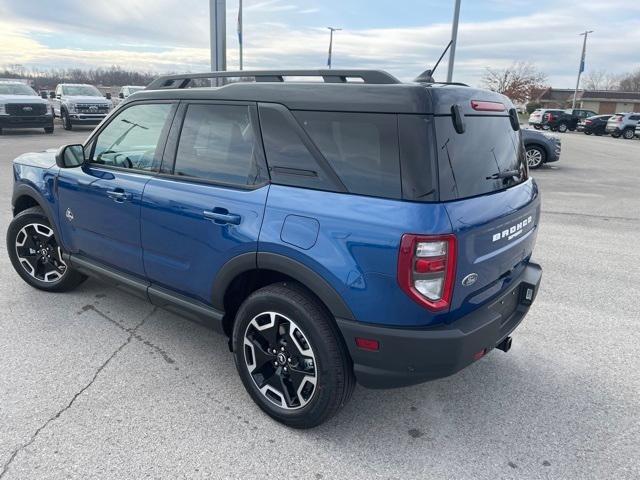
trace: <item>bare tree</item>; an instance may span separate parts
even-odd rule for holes
[[[510,66],[503,69],[495,69],[487,68],[485,73],[482,78],[482,83],[486,88],[508,96],[513,102],[522,103],[529,101],[533,97],[535,92],[539,92],[543,88],[546,81],[546,75],[540,72],[530,62],[515,62]]]
[[[620,80],[619,76],[609,73],[604,70],[591,70],[585,74],[584,78],[583,87],[586,90],[614,90],[618,89]]]
[[[631,73],[627,74],[623,76],[619,83],[619,91],[640,92],[640,69],[638,69]]]

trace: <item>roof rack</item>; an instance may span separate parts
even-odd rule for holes
[[[161,76],[150,83],[146,88],[147,90],[168,89],[180,89],[189,87],[192,81],[198,79],[252,78],[256,82],[284,82],[286,77],[322,77],[325,83],[347,83],[349,79],[358,79],[367,84],[398,84],[402,82],[387,72],[376,70],[346,70],[320,69],[318,70],[269,70],[247,71],[221,71],[204,73],[184,74]]]

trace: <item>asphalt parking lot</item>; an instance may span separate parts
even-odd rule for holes
[[[516,332],[510,353],[494,352],[453,377],[405,389],[378,392],[358,387],[349,405],[339,415],[321,427],[308,431],[292,431],[267,418],[251,401],[238,378],[224,338],[203,326],[183,319],[91,279],[69,294],[48,294],[31,289],[12,271],[3,239],[0,246],[0,479],[276,478],[326,479],[386,478],[409,479],[640,479],[640,288],[640,186],[640,141],[564,133],[561,162],[533,172],[543,193],[543,217],[534,259],[544,267],[541,291],[527,319]],[[0,135],[0,230],[3,236],[10,219],[11,160],[20,153],[82,141],[90,130],[65,132],[58,126],[53,137],[36,131]]]

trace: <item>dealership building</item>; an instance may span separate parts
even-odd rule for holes
[[[620,112],[640,112],[640,92],[605,91],[593,90],[579,90],[576,99],[576,108],[580,108],[594,111],[600,114],[610,114]],[[549,87],[541,92],[539,96],[531,101],[534,103],[539,103],[542,108],[567,108],[571,107],[574,93],[574,89],[556,89]]]

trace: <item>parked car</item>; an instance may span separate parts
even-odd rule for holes
[[[597,136],[601,135],[606,134],[605,130],[608,119],[611,118],[611,115],[595,115],[587,118],[578,123],[578,127],[577,130],[583,132],[587,135],[595,134]]]
[[[605,130],[614,137],[617,138],[621,136],[626,139],[633,139],[635,133],[635,129],[640,119],[640,113],[617,113],[608,120]]]
[[[528,167],[534,169],[539,168],[544,164],[559,161],[561,150],[561,141],[558,136],[529,129],[524,129],[522,132],[522,138],[524,145]]]
[[[635,135],[636,137],[640,137],[640,121],[637,125],[636,123],[635,131]]]
[[[54,151],[22,155],[14,161],[13,219],[7,232],[8,253],[18,276],[35,288],[56,292],[72,290],[90,275],[109,280],[159,306],[205,319],[229,336],[237,370],[250,396],[268,415],[289,426],[303,428],[316,426],[337,412],[350,397],[356,381],[367,387],[382,388],[410,385],[454,374],[495,349],[509,351],[513,331],[522,321],[536,297],[542,269],[531,260],[540,218],[540,192],[529,175],[515,110],[507,96],[455,84],[403,83],[385,72],[364,70],[322,70],[318,71],[223,72],[164,76],[129,98],[80,145],[68,145]],[[230,76],[260,80],[227,84],[217,88],[186,88],[192,81]],[[322,77],[324,82],[287,82],[285,77]]]
[[[72,130],[73,125],[96,125],[102,121],[113,107],[109,93],[106,99],[102,94],[95,86],[87,84],[60,84],[56,86],[55,94],[52,98],[52,102],[55,115],[61,118],[64,130]]]
[[[550,109],[535,109],[530,115],[528,120],[528,124],[536,129],[543,129],[543,117],[546,112],[550,111]]]
[[[0,134],[2,134],[4,129],[27,128],[43,128],[46,133],[50,134],[54,132],[53,117],[51,108],[46,98],[39,96],[30,86],[23,82],[17,81],[0,81]]]
[[[543,127],[546,126],[551,130],[563,133],[567,131],[575,131],[580,120],[585,119],[590,116],[598,115],[594,112],[589,110],[575,109],[567,109],[565,110],[547,110],[543,116],[542,123]]]
[[[113,101],[114,105],[117,105],[134,93],[144,90],[146,88],[143,86],[122,86],[116,98]]]

